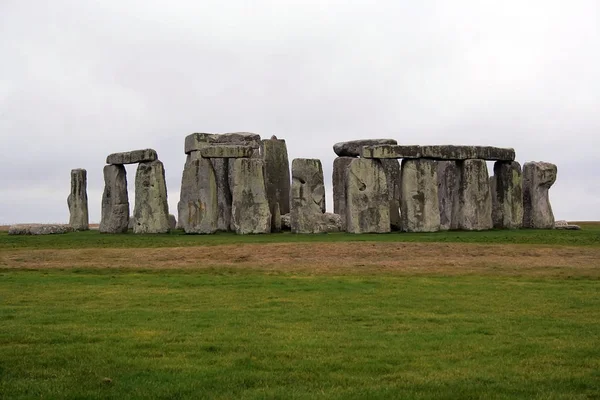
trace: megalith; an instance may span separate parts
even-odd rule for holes
[[[397,231],[401,229],[400,205],[401,189],[401,179],[400,164],[397,159],[382,159],[380,160],[385,172],[388,192],[390,211],[390,220],[391,230]]]
[[[503,229],[516,229],[522,227],[523,221],[523,181],[521,167],[519,163],[515,161],[510,162],[498,161],[494,165],[494,176],[490,179],[492,202],[492,219],[494,228]]]
[[[229,165],[234,161],[226,158],[211,158],[210,162],[213,168],[216,186],[217,206],[217,230],[222,231],[229,231],[234,229],[231,219],[232,196],[229,181]]]
[[[453,221],[452,225],[461,230],[483,230],[492,229],[493,225],[492,218],[492,204],[488,171],[486,161],[482,159],[469,159],[458,162],[459,172],[458,195],[456,198],[456,202],[453,207]]]
[[[332,180],[334,213],[342,216],[342,230],[346,230],[346,178],[347,174],[346,169],[355,158],[353,157],[348,157],[344,156],[335,158],[333,164]]]
[[[383,233],[390,232],[390,204],[385,170],[380,160],[356,158],[350,163],[346,169],[346,231],[352,233]]]
[[[70,214],[69,225],[75,230],[80,231],[89,229],[88,203],[87,192],[87,173],[85,169],[73,169],[71,172],[71,191],[67,199],[67,202]]]
[[[362,150],[364,146],[391,145],[397,145],[397,141],[393,139],[361,139],[357,140],[341,142],[334,144],[333,149],[336,154],[341,157],[347,156],[351,157],[355,157],[362,156]]]
[[[291,209],[290,215],[291,221],[291,231],[294,233],[317,233],[326,232],[323,216],[325,212],[325,191],[322,165],[320,159],[309,159],[297,158],[292,161],[292,168]]]
[[[236,233],[241,234],[250,234],[269,233],[271,230],[271,214],[266,194],[263,170],[263,161],[258,158],[238,158],[232,163],[230,171],[232,202],[232,220]]]
[[[167,195],[164,167],[161,161],[157,160],[148,162],[140,162],[137,169],[135,181],[135,194],[134,219],[133,232],[137,234],[144,233],[165,233],[169,232],[169,227]]]
[[[553,164],[545,162],[526,162],[523,167],[523,226],[527,228],[552,229],[555,221],[548,194],[549,188],[553,185],[556,180],[557,174],[557,166]]]
[[[437,164],[438,186],[438,200],[440,212],[440,230],[444,230],[457,229],[457,227],[452,225],[453,206],[458,203],[457,196],[458,196],[459,170],[456,161],[438,161]]]
[[[272,139],[262,140],[262,156],[264,163],[264,175],[267,197],[272,218],[272,232],[279,231],[276,224],[281,224],[277,220],[281,214],[286,214],[290,212],[290,169],[286,141],[272,136]],[[275,211],[278,207],[278,212]]]
[[[122,233],[127,232],[129,220],[129,204],[127,186],[126,171],[124,165],[106,165],[103,170],[105,185],[102,199],[101,220],[99,227],[100,233]]]
[[[217,186],[215,172],[210,160],[199,157],[188,157],[183,171],[180,196],[180,200],[178,204],[178,226],[187,233],[206,234],[210,234],[216,232],[218,227]]]
[[[437,165],[435,160],[423,159],[403,159],[401,167],[401,210],[402,230],[408,232],[434,232],[440,230],[440,217],[438,193],[438,188]]]

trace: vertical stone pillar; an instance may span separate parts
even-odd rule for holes
[[[523,221],[523,181],[520,163],[513,161],[514,162],[497,161],[494,165],[494,176],[490,181],[491,185],[492,205],[492,218],[494,228],[505,229],[516,229],[522,227]]]
[[[458,162],[460,180],[459,181],[459,190],[457,201],[453,207],[453,221],[452,225],[463,230],[483,230],[492,229],[493,225],[492,220],[492,203],[490,189],[489,178],[486,161],[481,159],[469,159]]]
[[[217,185],[213,166],[209,160],[198,157],[188,157],[183,171],[181,189],[180,200],[178,204],[178,226],[187,233],[210,234],[216,232],[218,228]]]
[[[390,203],[385,169],[379,160],[357,158],[352,160],[346,169],[346,231],[353,233],[383,233],[390,232]]]
[[[234,230],[233,227],[231,218],[232,208],[232,197],[229,182],[229,167],[232,160],[225,158],[211,158],[209,162],[212,164],[213,173],[215,178],[216,187],[215,187],[217,199],[217,229],[220,231],[227,231]]]
[[[259,158],[237,158],[230,167],[230,180],[232,196],[232,220],[236,233],[241,234],[248,234],[269,233],[271,230],[271,213],[269,209],[269,204],[267,199],[263,171],[263,161]]]
[[[99,230],[102,233],[122,233],[127,232],[129,221],[129,204],[127,186],[126,171],[124,165],[120,164],[114,165],[106,165],[103,170],[105,185],[102,200],[101,220]]]
[[[440,227],[440,216],[438,194],[437,164],[435,160],[423,159],[403,159],[401,169],[402,190],[401,199],[401,209],[402,229],[407,232],[432,232],[439,231]]]
[[[294,159],[292,162],[292,183],[291,198],[292,196],[290,219],[291,229],[292,233],[321,233],[326,231],[326,227],[324,223],[325,201],[325,192],[323,171],[321,161],[317,159]]]
[[[161,161],[156,160],[149,162],[140,162],[137,169],[135,183],[135,195],[134,218],[133,232],[137,234],[142,233],[165,233],[169,232],[168,207],[164,167]]]
[[[397,231],[401,229],[400,205],[401,189],[401,181],[400,164],[397,159],[381,159],[380,161],[385,171],[387,183],[390,211],[390,220],[391,230]]]
[[[346,230],[346,188],[346,182],[347,168],[350,164],[350,163],[357,158],[351,157],[338,157],[334,159],[333,166],[332,180],[334,213],[341,216],[342,226],[342,230]]]
[[[73,169],[71,172],[71,192],[67,199],[67,202],[70,214],[69,225],[75,230],[80,231],[89,229],[88,203],[87,192],[87,173],[85,169]]]
[[[459,177],[459,170],[456,161],[437,161],[438,187],[438,200],[440,212],[440,230],[446,231],[452,229],[457,229],[457,227],[452,225],[453,208],[454,204],[457,204]]]
[[[282,214],[290,213],[290,169],[287,148],[285,140],[280,140],[274,136],[268,140],[262,140],[262,156],[264,163],[264,176],[267,196],[272,217],[272,232],[278,231],[277,226],[281,222],[276,220]]]
[[[524,211],[523,226],[527,228],[548,229],[553,229],[555,221],[548,194],[549,188],[553,185],[556,180],[557,174],[557,168],[554,164],[543,162],[526,162],[523,168],[523,205]]]

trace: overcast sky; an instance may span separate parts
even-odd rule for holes
[[[332,145],[339,141],[366,138],[395,138],[402,144],[470,144],[515,147],[518,161],[548,161],[558,165],[558,178],[550,193],[556,219],[600,220],[600,6],[598,0],[403,0],[377,1],[273,0],[163,1],[141,0],[0,0],[0,224],[23,222],[68,222],[66,199],[70,190],[70,169],[87,168],[90,221],[99,221],[103,183],[102,168],[109,153],[150,147],[156,149],[166,169],[170,211],[175,214],[184,160],[184,137],[190,133],[247,131],[286,139],[290,158],[320,158],[324,165],[329,211],[331,204]],[[128,167],[132,210],[135,166]]]

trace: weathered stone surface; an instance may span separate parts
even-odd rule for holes
[[[457,202],[453,206],[453,220],[452,225],[458,229],[467,230],[481,230],[492,229],[493,225],[492,218],[492,204],[489,180],[489,176],[485,160],[474,160],[466,160],[458,163],[459,171],[459,192],[457,198]]]
[[[352,233],[381,233],[390,232],[390,205],[386,174],[381,162],[377,160],[359,159],[354,159],[346,169],[346,231]]]
[[[201,156],[205,158],[248,158],[252,156],[255,150],[253,147],[249,146],[220,144],[221,145],[209,145],[199,150]]]
[[[104,233],[122,233],[127,232],[129,220],[129,204],[127,186],[126,171],[124,165],[106,165],[103,170],[105,185],[102,200],[101,221],[99,227],[99,232]]]
[[[324,232],[339,232],[343,231],[343,219],[341,215],[333,213],[324,213],[322,217],[325,225]]]
[[[396,145],[397,141],[393,139],[360,139],[362,140],[357,140],[342,142],[334,144],[333,149],[336,154],[341,157],[347,156],[350,157],[357,157],[361,155],[362,148],[365,146],[386,145]]]
[[[523,196],[522,185],[523,181],[522,176],[521,167],[519,163],[514,161],[510,162],[497,161],[494,165],[494,176],[490,179],[492,202],[492,219],[494,228],[505,229],[516,229],[522,227],[523,219]]]
[[[581,228],[579,225],[571,224],[564,220],[557,220],[559,221],[555,221],[555,223],[554,228],[560,230],[581,230]]]
[[[401,179],[400,164],[398,160],[394,159],[384,159],[380,161],[385,171],[388,191],[390,210],[390,220],[391,230],[396,231],[401,230],[400,204],[401,190]]]
[[[169,214],[168,217],[169,225],[169,229],[171,230],[175,230],[177,227],[177,221],[175,215],[171,214]]]
[[[73,169],[71,172],[71,191],[67,199],[67,202],[70,213],[69,225],[75,230],[81,231],[89,229],[88,205],[87,190],[87,173],[85,169]]]
[[[209,145],[225,144],[244,145],[249,146],[257,150],[257,154],[260,147],[260,142],[261,140],[260,135],[254,133],[242,132],[237,132],[235,133],[216,134],[206,133],[194,133],[185,137],[185,145],[184,149],[186,154],[189,154],[190,152],[200,150]]]
[[[438,186],[438,200],[440,212],[440,230],[458,229],[457,227],[452,225],[452,217],[454,210],[454,204],[458,204],[459,170],[456,161],[438,161],[437,164]]]
[[[266,194],[263,170],[263,160],[255,158],[240,158],[235,160],[230,169],[232,201],[232,220],[235,231],[239,234],[246,234],[269,233],[271,229],[271,214]]]
[[[216,181],[217,195],[217,205],[218,209],[217,213],[217,229],[220,231],[231,231],[235,230],[232,223],[231,218],[232,199],[230,186],[229,167],[233,160],[222,158],[209,159],[213,167]]]
[[[342,230],[346,231],[346,181],[347,173],[346,169],[355,158],[353,157],[338,157],[334,160],[332,177],[334,212],[342,217]]]
[[[8,234],[11,235],[37,235],[58,234],[62,234],[72,232],[73,228],[69,225],[59,224],[17,224],[9,227]]]
[[[291,230],[291,216],[288,212],[288,214],[281,215],[281,229],[285,231],[287,231]]]
[[[272,233],[276,233],[281,232],[282,229],[281,216],[280,210],[279,203],[275,203],[275,206],[273,207],[271,221],[271,231]]]
[[[156,151],[152,149],[143,149],[141,150],[136,150],[128,152],[114,153],[109,155],[106,160],[106,164],[112,164],[116,165],[123,164],[132,164],[142,162],[149,162],[154,161],[158,159]]]
[[[366,146],[362,148],[361,156],[365,158],[378,158],[382,159],[389,158],[395,158],[414,159],[423,158],[439,160],[459,160],[476,159],[510,161],[515,160],[515,151],[511,148],[501,148],[489,146],[463,146],[443,145],[423,146],[409,145],[411,146],[395,145],[379,145],[375,146]]]
[[[438,193],[438,187],[437,166],[436,161],[424,159],[403,159],[401,167],[401,208],[402,230],[408,232],[432,232],[439,231],[440,227],[440,217]]]
[[[267,196],[272,217],[272,231],[280,231],[277,228],[277,218],[276,207],[279,208],[279,215],[290,213],[290,171],[287,148],[285,140],[280,140],[275,137],[268,140],[262,140],[262,155],[264,163],[264,173]]]
[[[165,233],[169,232],[167,192],[164,168],[162,161],[156,161],[139,163],[136,174],[135,185],[135,199],[133,232],[137,234],[144,233]]]
[[[210,234],[216,232],[218,227],[217,184],[214,170],[210,160],[201,158],[188,158],[184,167],[181,186],[180,199],[178,206],[178,226],[187,233],[206,234]]]
[[[557,174],[557,168],[554,164],[543,162],[527,162],[523,167],[523,205],[524,209],[523,226],[527,228],[550,229],[554,227],[554,217],[549,199],[548,190],[553,185],[556,180]]]
[[[325,193],[323,171],[321,161],[317,159],[303,159],[299,158],[292,161],[291,215],[291,229],[293,233],[319,233],[324,232],[323,219],[322,215],[325,213]]]

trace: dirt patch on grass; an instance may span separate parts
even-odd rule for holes
[[[0,268],[38,269],[51,268],[98,268],[189,269],[247,269],[271,272],[329,274],[364,273],[441,274],[455,275],[470,274],[549,276],[580,276],[600,278],[600,249],[596,248],[508,245],[499,245],[428,243],[337,243],[247,244],[212,246],[168,248],[124,249],[14,250],[3,252],[0,256]]]

